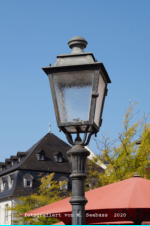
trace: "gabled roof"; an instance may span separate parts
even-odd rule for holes
[[[62,175],[59,179],[59,181],[62,181],[67,180],[68,182],[68,178],[63,175],[63,177]]]
[[[63,155],[61,151],[60,151],[56,153],[55,152],[55,156],[62,156]]]
[[[33,179],[34,178],[31,174],[27,173],[24,175],[25,180],[26,179],[30,178]]]
[[[18,151],[17,156],[25,156],[29,153],[25,152],[19,152]]]
[[[13,159],[17,160],[19,158],[16,156],[11,156],[10,159],[13,160]]]
[[[36,153],[39,154],[44,154],[46,152],[44,150],[40,150]]]
[[[22,156],[22,157],[19,162],[17,162],[12,166],[3,170],[0,172],[0,176],[5,175],[14,171],[19,170],[31,170],[36,171],[55,172],[59,172],[70,173],[71,167],[70,169],[70,164],[66,153],[70,148],[70,146],[66,143],[53,134],[52,133],[48,133],[28,150],[25,152],[18,152],[16,156],[11,156],[11,162],[13,158],[14,159],[17,159],[17,157]],[[63,155],[63,162],[61,163],[57,163],[54,158],[54,156],[60,149]],[[36,158],[36,154],[43,150],[45,154],[45,159],[44,161],[40,161]],[[0,165],[7,165],[4,163],[0,163]]]
[[[0,162],[0,166],[6,166],[6,163]]]
[[[9,159],[5,159],[5,163],[10,162],[12,161]]]

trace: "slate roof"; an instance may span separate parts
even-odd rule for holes
[[[13,175],[13,185],[11,189],[8,189],[8,184],[7,180],[8,176],[1,177],[4,183],[5,182],[6,182],[5,187],[3,192],[0,192],[0,199],[4,199],[9,197],[12,196],[13,192],[14,193],[16,186],[17,181],[18,171],[17,171],[12,174],[14,175],[9,174],[11,175],[8,175],[12,177]]]
[[[4,182],[5,186],[4,190],[0,192],[0,200],[6,200],[11,197],[15,197],[26,196],[37,192],[39,187],[39,174],[46,175],[50,173],[55,172],[54,179],[58,181],[63,178],[67,178],[68,182],[68,189],[71,190],[71,181],[70,177],[71,171],[71,164],[66,153],[71,147],[66,143],[53,134],[52,133],[48,133],[41,139],[29,149],[25,152],[18,152],[16,156],[11,156],[10,159],[6,159],[4,163],[0,163],[0,167],[4,168],[0,173],[0,179]],[[23,183],[24,177],[26,174],[30,174],[33,178],[33,183],[32,187],[25,187]],[[61,155],[63,160],[62,162],[56,162],[55,155]],[[11,189],[8,185],[9,175],[13,181]],[[36,156],[40,154],[44,154],[44,160],[41,160]],[[96,168],[99,172],[104,171],[101,167],[97,166]],[[88,170],[88,165],[86,165],[86,173]],[[88,147],[88,148],[92,154],[92,152]],[[20,162],[18,161],[20,156]],[[11,164],[13,161],[13,165]]]
[[[16,171],[9,175],[13,180],[13,184],[11,188],[12,189],[9,189],[8,184],[8,175],[1,177],[2,181],[5,182],[5,189],[1,192],[0,193],[0,201],[3,200],[8,200],[8,198],[12,197],[16,197],[27,196],[37,192],[39,188],[40,183],[39,179],[40,177],[40,173],[42,173],[41,176],[44,176],[48,174],[46,173],[39,172],[33,171],[25,171],[21,170],[23,171]],[[23,182],[23,178],[27,175],[25,174],[30,174],[33,178],[33,183],[32,187],[24,187]],[[54,180],[58,181],[62,178],[62,174],[60,173],[56,173],[54,177]],[[69,182],[70,180],[69,185],[70,189],[69,190],[71,189],[71,180],[69,176],[69,174],[65,173],[63,175]]]
[[[0,177],[2,176],[10,173],[17,170],[23,170],[38,171],[53,172],[70,173],[71,171],[70,163],[66,153],[71,147],[66,143],[53,134],[52,133],[48,133],[28,150],[25,152],[18,152],[16,158],[15,156],[11,156],[10,161],[12,161],[12,159],[16,159],[17,156],[22,156],[19,163],[17,160],[13,165],[8,167],[0,172]],[[60,150],[63,156],[63,161],[62,163],[58,163],[56,162],[54,157],[58,152]],[[39,161],[36,156],[36,155],[40,150],[44,150],[45,154],[45,160],[43,161]],[[0,163],[1,166],[5,164],[6,163]],[[5,162],[9,162],[7,158]]]

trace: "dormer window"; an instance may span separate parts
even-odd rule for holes
[[[17,155],[18,158],[18,162],[20,162],[22,158],[26,156],[28,154],[25,152],[18,152]]]
[[[4,177],[1,177],[0,180],[0,191],[3,192],[5,188],[6,184],[6,181]]]
[[[45,157],[44,159],[44,155],[41,155],[40,158],[41,161],[44,161]]]
[[[68,182],[66,181],[59,181],[60,189],[61,190],[68,190]]]
[[[63,160],[63,156],[62,152],[57,152],[59,153],[56,153],[54,157],[56,162],[61,163]]]
[[[40,155],[39,159],[40,161],[44,161],[45,160],[44,155]]]
[[[62,162],[62,157],[61,156],[57,156],[57,162],[60,162],[58,163]]]
[[[5,170],[6,168],[6,164],[4,163],[0,163],[1,167],[1,171]]]
[[[13,179],[11,175],[9,175],[8,178],[8,189],[10,190],[12,188],[13,184]]]
[[[30,187],[31,185],[31,181],[27,181],[27,187]]]
[[[40,151],[36,153],[37,160],[42,161],[46,160],[45,159],[45,154],[44,150],[40,150]]]
[[[33,176],[31,174],[27,173],[28,174],[25,174],[24,178],[23,176],[23,181],[24,187],[32,187],[33,183]]]
[[[10,163],[7,163],[7,167],[11,166],[10,165]]]
[[[68,190],[68,180],[65,176],[61,176],[59,179],[59,182],[60,190]]]
[[[6,184],[5,180],[3,183],[3,191],[4,191]]]
[[[11,167],[11,160],[7,160],[5,161],[6,165],[7,168]]]
[[[10,161],[11,159],[11,166],[12,166],[16,163],[18,162],[18,157],[16,156],[11,156]]]

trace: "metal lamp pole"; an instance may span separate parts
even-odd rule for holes
[[[85,165],[87,156],[90,154],[89,151],[86,150],[83,145],[75,145],[74,147],[67,152],[69,156],[72,160],[72,173],[70,176],[72,180],[72,197],[70,201],[70,202],[72,206],[72,225],[84,225],[85,223],[85,206],[87,202],[87,200],[85,197],[85,181],[86,177],[85,170]]]
[[[42,68],[49,78],[57,122],[60,131],[64,132],[68,141],[73,147],[67,152],[69,157],[71,158],[72,166],[72,172],[71,176],[72,182],[72,197],[70,201],[72,208],[72,225],[81,225],[85,224],[85,207],[87,200],[85,197],[85,178],[86,180],[85,168],[86,158],[90,153],[84,148],[89,142],[92,135],[97,133],[102,123],[102,115],[105,97],[107,94],[107,84],[111,82],[103,63],[97,62],[94,57],[93,53],[89,52],[84,52],[83,50],[88,43],[85,39],[79,36],[75,36],[67,43],[72,50],[70,54],[57,55],[57,60],[53,66],[46,67]],[[72,134],[77,134],[75,141],[73,141]],[[78,134],[84,134],[83,138],[82,140]]]

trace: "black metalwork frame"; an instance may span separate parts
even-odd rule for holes
[[[72,133],[68,133],[68,131],[64,128],[62,129],[66,136],[66,138],[70,144],[74,146],[75,145],[80,145],[87,146],[89,143],[92,135],[95,134],[96,137],[96,133],[93,131],[89,133],[88,130],[89,126],[87,126],[85,132],[84,131],[84,136],[82,140],[79,135],[79,131],[77,128],[77,137],[76,137],[74,142],[71,134]]]

